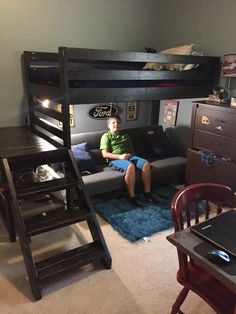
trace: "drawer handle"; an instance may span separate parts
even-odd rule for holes
[[[216,145],[222,146],[223,144],[218,142],[214,142],[215,146]]]
[[[217,126],[216,129],[222,131],[223,131],[223,128],[221,126]]]

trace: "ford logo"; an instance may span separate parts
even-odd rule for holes
[[[101,105],[96,105],[90,108],[88,112],[89,117],[90,117],[94,119],[105,119],[110,116],[118,113],[118,109],[115,105],[111,104],[99,104]]]

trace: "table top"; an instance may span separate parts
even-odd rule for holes
[[[25,126],[21,126],[17,127],[8,127],[0,128],[0,158],[6,158],[23,155],[45,151],[55,150],[57,148],[37,135],[31,132],[30,128]]]
[[[167,240],[175,246],[181,251],[192,258],[196,263],[205,269],[223,283],[227,284],[230,288],[236,292],[236,258],[231,256],[230,264],[225,265],[215,264],[207,259],[207,252],[211,250],[216,248],[214,245],[191,232],[189,228],[183,230],[167,236]]]

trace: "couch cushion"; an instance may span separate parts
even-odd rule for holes
[[[171,157],[175,155],[175,151],[173,146],[171,142],[164,132],[160,134],[151,133],[153,134],[146,134],[144,138],[144,140],[148,148],[149,154],[150,157],[153,158],[158,159],[162,158]]]
[[[105,159],[103,157],[100,149],[99,148],[97,149],[90,149],[89,151],[92,158],[95,164],[105,163]]]
[[[72,145],[78,144],[80,143],[87,142],[87,146],[89,150],[95,149],[99,149],[100,145],[100,141],[101,137],[107,130],[102,130],[104,131],[98,131],[82,133],[74,134],[71,135],[71,141]]]
[[[186,159],[182,157],[176,156],[178,157],[172,157],[159,160],[151,162],[152,174],[152,179],[153,181],[158,180],[158,181],[164,179],[174,177],[176,177],[185,173],[186,161]]]
[[[80,168],[81,173],[89,171],[89,172],[93,173],[97,172],[96,167],[87,148],[87,142],[86,142],[75,145],[72,145],[71,148],[72,151],[77,163],[79,170]]]
[[[143,157],[149,159],[150,156],[149,151],[150,149],[146,141],[145,136],[151,134],[155,134],[156,136],[160,135],[164,132],[162,126],[150,126],[146,127],[143,127],[127,129],[125,131],[127,132],[131,139],[134,149],[135,153],[141,157]]]
[[[124,178],[120,171],[103,171],[97,173],[82,177],[83,180],[87,191],[90,196],[95,195],[106,193],[117,190],[124,189],[125,185],[124,184]]]

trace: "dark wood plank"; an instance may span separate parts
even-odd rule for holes
[[[68,78],[71,80],[101,80],[105,81],[114,80],[147,80],[145,81],[152,80],[189,80],[193,79],[198,81],[204,79],[209,79],[213,77],[211,71],[207,71],[204,67],[200,67],[192,71],[180,71],[182,72],[174,71],[156,71],[132,70],[117,69],[119,70],[109,69],[95,68],[87,67],[87,68],[68,70]]]
[[[68,61],[80,61],[90,60],[94,62],[97,61],[103,61],[108,62],[106,61],[127,62],[160,62],[169,63],[167,62],[174,63],[192,64],[211,63],[219,63],[219,57],[205,57],[181,55],[172,55],[152,53],[140,52],[131,52],[115,50],[94,49],[78,48],[59,47],[59,54],[63,55],[67,54]]]
[[[25,220],[25,223],[27,231],[27,235],[30,237],[34,236],[38,234],[61,228],[65,226],[74,224],[79,222],[82,221],[90,219],[91,216],[87,209],[83,210],[82,209],[74,210],[63,210],[59,209],[61,210],[57,210],[46,213],[44,215],[40,215],[34,216],[30,219]]]
[[[60,129],[55,125],[54,125],[47,120],[45,119],[38,118],[34,116],[33,119],[33,123],[38,126],[50,133],[62,139],[63,139],[63,131]]]
[[[52,145],[45,140],[36,135],[31,132],[29,127],[5,127],[0,129],[0,156],[1,158],[5,157],[6,158],[28,154],[36,153],[44,151],[54,150],[56,147]]]
[[[39,279],[42,280],[48,277],[56,274],[70,269],[75,266],[80,267],[89,263],[96,260],[100,260],[104,258],[105,254],[99,243],[93,242],[95,243],[90,243],[81,247],[76,248],[53,257],[40,261],[36,263],[36,267],[38,271]]]
[[[22,188],[17,189],[17,195],[18,199],[31,197],[32,196],[47,194],[51,192],[67,189],[77,185],[78,181],[75,179],[68,179],[63,178],[59,179],[56,179],[48,181],[41,182],[37,182],[32,185],[28,187]]]
[[[38,112],[39,112],[44,115],[47,116],[51,117],[59,121],[63,122],[64,120],[62,113],[55,110],[52,110],[52,109],[41,106],[39,106],[34,109]]]
[[[40,52],[28,51],[24,51],[24,55],[28,62],[33,61],[58,61],[58,53],[46,52]]]
[[[113,102],[124,101],[148,101],[164,99],[172,99],[177,98],[184,99],[182,98],[205,97],[212,90],[212,86],[203,85],[205,86],[181,87],[160,87],[138,88],[91,88],[75,89],[71,88],[69,94],[69,103],[77,103],[78,99],[84,104],[88,104],[100,102],[109,102],[112,100]]]

